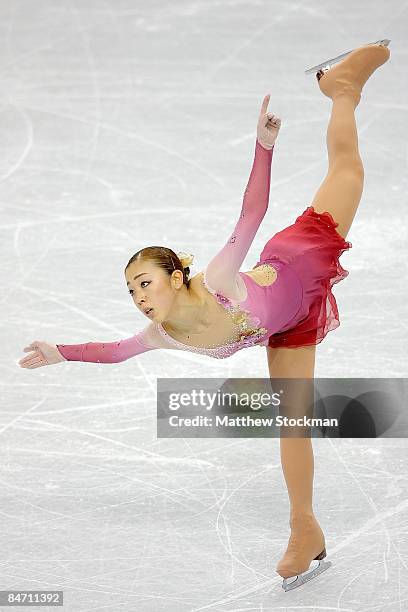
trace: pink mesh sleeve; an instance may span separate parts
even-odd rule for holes
[[[66,360],[71,361],[110,363],[118,363],[140,354],[159,347],[150,345],[147,341],[147,327],[146,329],[131,337],[121,340],[113,342],[91,342],[71,345],[61,344],[56,345],[59,351]]]
[[[209,263],[206,269],[206,280],[211,287],[218,291],[228,293],[235,292],[237,288],[237,279],[239,270],[253,241],[260,224],[268,208],[270,186],[272,157],[274,148],[267,150],[256,140],[254,161],[249,179],[244,195],[240,217],[228,241]]]

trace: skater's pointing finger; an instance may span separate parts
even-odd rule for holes
[[[267,94],[264,98],[262,103],[261,112],[262,114],[266,114],[268,105],[270,98],[270,94]]]

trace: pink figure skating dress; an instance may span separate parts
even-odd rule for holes
[[[216,358],[226,358],[240,350],[254,345],[293,348],[320,343],[329,331],[336,329],[340,324],[337,305],[332,290],[333,285],[344,279],[349,273],[339,264],[339,256],[352,246],[335,229],[338,225],[328,212],[316,213],[311,205],[289,226],[272,236],[265,245],[256,266],[264,264],[276,280],[262,287],[251,276],[239,271],[268,208],[273,150],[267,150],[256,140],[254,161],[243,200],[240,217],[228,241],[209,263],[201,275],[203,285],[226,311],[226,316],[232,317],[235,327],[234,336],[226,343],[209,346],[197,347],[184,344],[171,337],[160,323],[151,322],[140,332],[128,338],[112,342],[90,342],[72,345],[58,344],[58,350],[68,360],[107,363],[120,362],[150,350],[159,348],[190,351]]]

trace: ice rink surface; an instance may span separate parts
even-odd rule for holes
[[[283,120],[274,154],[269,209],[241,270],[251,270],[268,238],[295,220],[311,202],[327,171],[326,132],[331,104],[304,70],[337,54],[383,38],[390,38],[391,59],[368,80],[356,115],[366,182],[361,204],[347,239],[354,247],[340,258],[350,277],[334,288],[342,323],[317,348],[316,377],[407,377],[407,207],[407,2],[360,2],[190,1],[3,1],[0,6],[0,65],[2,334],[0,451],[1,589],[63,590],[65,611],[224,612],[291,610],[402,612],[408,603],[408,560],[407,443],[405,439],[314,439],[315,461],[314,509],[324,531],[332,568],[300,589],[285,594],[275,568],[289,537],[287,494],[281,470],[278,442],[270,439],[156,439],[156,378],[268,377],[265,347],[255,346],[222,361],[183,351],[157,350],[115,365],[71,362],[30,370],[17,366],[25,345],[34,340],[69,344],[129,338],[147,324],[127,293],[124,269],[131,256],[144,246],[160,245],[195,254],[192,275],[200,271],[225,242],[237,221],[253,158],[258,113],[264,94],[271,93],[269,109]]]

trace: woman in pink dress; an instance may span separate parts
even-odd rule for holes
[[[316,344],[339,325],[338,308],[331,288],[349,274],[339,263],[339,256],[353,245],[346,240],[363,192],[364,171],[359,152],[355,113],[364,84],[373,72],[389,59],[388,40],[355,49],[334,67],[317,73],[319,87],[332,101],[331,115],[327,131],[328,171],[310,206],[292,224],[270,238],[252,271],[241,272],[240,268],[268,207],[272,157],[281,123],[280,119],[267,112],[269,95],[264,98],[258,122],[254,162],[238,221],[228,241],[201,273],[188,279],[191,258],[180,256],[167,247],[147,247],[136,253],[127,264],[124,276],[136,307],[151,321],[144,329],[131,337],[115,342],[89,342],[71,345],[35,341],[23,349],[30,354],[19,361],[20,367],[31,369],[66,361],[116,363],[154,349],[186,350],[216,358],[225,358],[244,348],[256,345],[266,347],[270,378],[301,378],[311,381],[314,376]],[[326,550],[324,534],[315,516],[312,505],[314,462],[311,437],[280,437],[281,462],[290,502],[290,537],[288,545],[276,569],[284,579],[283,586],[288,591],[317,574]],[[293,396],[291,410],[304,410],[299,399]],[[319,562],[316,570],[311,567],[314,560]]]

